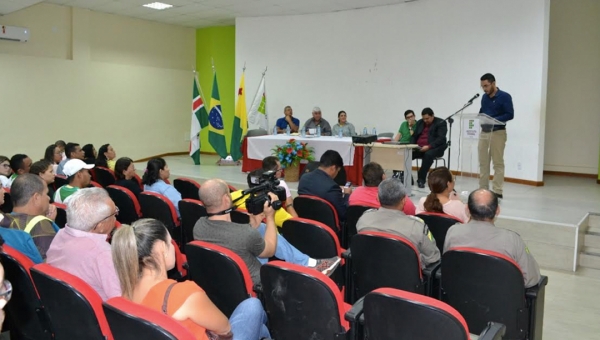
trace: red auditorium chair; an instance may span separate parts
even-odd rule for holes
[[[186,245],[186,252],[189,268],[189,278],[197,284],[203,289],[214,304],[229,318],[238,305],[247,298],[256,296],[253,290],[253,286],[250,274],[246,265],[240,257],[229,249],[211,243],[200,241],[192,241]]]
[[[405,339],[434,340],[470,340],[470,333],[464,318],[452,307],[438,300],[417,294],[390,288],[380,288],[367,294],[364,299],[356,303],[350,312],[346,313],[346,318],[352,322],[360,320],[364,327],[364,339],[390,340]],[[479,336],[479,340],[501,340],[505,331],[505,326],[499,323],[489,322]]]
[[[199,195],[200,184],[190,179],[181,177],[173,180],[173,185],[176,190],[180,192],[183,199],[191,199],[200,200]]]
[[[13,208],[13,204],[10,193],[10,189],[8,188],[4,188],[4,202],[0,207],[0,211],[6,214],[8,214],[12,212]]]
[[[173,239],[175,239],[178,244],[182,245],[183,235],[180,225],[180,221],[173,203],[166,197],[158,193],[147,191],[143,191],[138,198],[142,213],[143,218],[153,218],[163,222],[169,231]]]
[[[184,240],[181,244],[186,244],[189,242],[194,240],[193,235],[193,229],[197,221],[202,217],[207,216],[206,209],[201,201],[192,199],[181,199],[178,204],[181,218],[181,227],[183,231]]]
[[[239,190],[233,186],[229,184],[228,185],[228,186],[230,193],[237,191]]]
[[[97,292],[81,279],[66,272],[46,264],[39,264],[31,268],[31,275],[42,301],[48,312],[49,316],[56,339],[85,339],[112,340],[113,338],[102,308],[102,301]]]
[[[506,325],[506,339],[542,340],[545,288],[549,279],[544,275],[536,286],[525,289],[523,276],[518,264],[508,256],[495,252],[474,248],[457,247],[448,250],[442,255],[441,284],[443,301],[445,301],[463,315],[470,329],[476,332],[480,332],[486,327],[487,321],[492,320]]]
[[[110,185],[105,188],[109,195],[112,200],[119,209],[119,213],[116,217],[119,222],[123,224],[131,224],[142,217],[142,213],[140,205],[136,196],[129,189],[119,186],[114,185]]]
[[[375,206],[357,205],[350,205],[346,212],[346,218],[343,230],[341,239],[342,247],[347,248],[350,246],[352,237],[357,234],[357,230],[356,226],[358,221],[365,211],[372,209],[379,209]]]
[[[142,191],[144,190],[144,184],[143,186],[142,181],[139,175],[135,174],[134,175],[133,180],[137,183]]]
[[[56,174],[55,176],[55,180],[53,184],[54,185],[54,189],[57,190],[64,185],[67,185],[68,183],[67,177],[63,175],[60,175]]]
[[[451,215],[439,213],[429,212],[424,212],[417,215],[416,216],[422,219],[428,227],[434,238],[437,246],[440,251],[443,251],[444,244],[446,235],[449,228],[454,225],[458,223],[464,223],[468,221],[463,221]]]
[[[92,187],[99,188],[105,188],[97,182],[93,181],[92,180],[88,186],[88,188],[94,188]]]
[[[314,220],[323,223],[331,228],[336,235],[340,236],[341,232],[340,221],[337,212],[332,204],[320,197],[308,195],[300,195],[294,198],[293,205],[299,217]]]
[[[117,340],[138,340],[142,339],[155,340],[194,340],[197,338],[193,334],[178,321],[167,315],[130,301],[121,297],[116,297],[110,299],[103,303],[104,312],[112,333]]]
[[[30,274],[30,269],[35,265],[29,258],[18,251],[5,244],[3,250],[0,254],[1,261],[4,268],[5,279],[11,282],[13,291],[11,299],[5,307],[6,315],[5,325],[10,329],[10,339],[43,340],[49,340],[54,338],[51,325],[46,311],[38,295]]]
[[[94,181],[98,182],[102,187],[107,187],[107,186],[115,184],[116,180],[116,178],[113,170],[110,169],[105,167],[96,166],[93,168],[95,176]]]
[[[170,278],[176,279],[180,281],[187,279],[188,269],[187,259],[186,255],[183,254],[180,249],[176,242],[172,239],[171,240],[175,250],[175,255],[176,265],[174,269],[176,269],[179,275],[173,277],[171,274]]]
[[[319,272],[309,268],[281,261],[271,261],[261,267],[261,283],[264,294],[265,306],[269,319],[271,334],[274,339],[354,339],[354,334],[344,316],[351,306],[344,303],[342,293],[330,278]]]
[[[67,207],[65,204],[59,203],[52,203],[56,208],[57,212],[56,216],[55,221],[54,221],[59,228],[64,228],[67,222],[67,215],[66,213]]]

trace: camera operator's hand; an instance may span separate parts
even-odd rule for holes
[[[279,200],[277,196],[273,193],[269,192],[268,194],[270,198],[270,202],[268,201],[265,202],[264,209],[264,213],[267,218],[274,218],[275,211],[270,203],[271,202],[273,202]]]

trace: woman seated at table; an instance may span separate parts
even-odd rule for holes
[[[416,208],[416,215],[425,212],[430,212],[441,213],[451,215],[459,219],[464,223],[469,222],[469,217],[467,213],[465,204],[461,202],[454,189],[455,184],[453,176],[448,168],[444,167],[439,167],[432,170],[428,175],[427,182],[431,191],[428,196],[421,198]]]
[[[339,136],[339,131],[341,130],[343,138],[344,137],[356,136],[355,128],[353,124],[348,122],[347,119],[347,115],[345,111],[340,111],[338,114],[338,124],[334,125],[332,131],[332,136]]]

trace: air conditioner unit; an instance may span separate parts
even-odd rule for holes
[[[2,25],[0,28],[0,40],[5,40],[23,42],[28,42],[30,35],[29,31],[27,28],[11,26],[6,26]]]

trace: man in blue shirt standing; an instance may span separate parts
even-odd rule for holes
[[[291,132],[298,132],[300,122],[298,118],[293,118],[293,111],[290,105],[284,108],[284,117],[278,119],[276,123],[278,133],[285,133],[288,125],[289,125]]]
[[[503,188],[505,167],[504,162],[504,151],[507,138],[506,125],[489,125],[481,124],[482,131],[479,142],[480,188],[489,189],[490,161],[493,162],[494,176],[492,183],[492,190],[499,198],[503,198]],[[482,98],[480,112],[504,123],[514,118],[514,109],[511,95],[506,92],[500,90],[496,85],[494,75],[487,73],[480,78],[482,90],[485,92]]]

